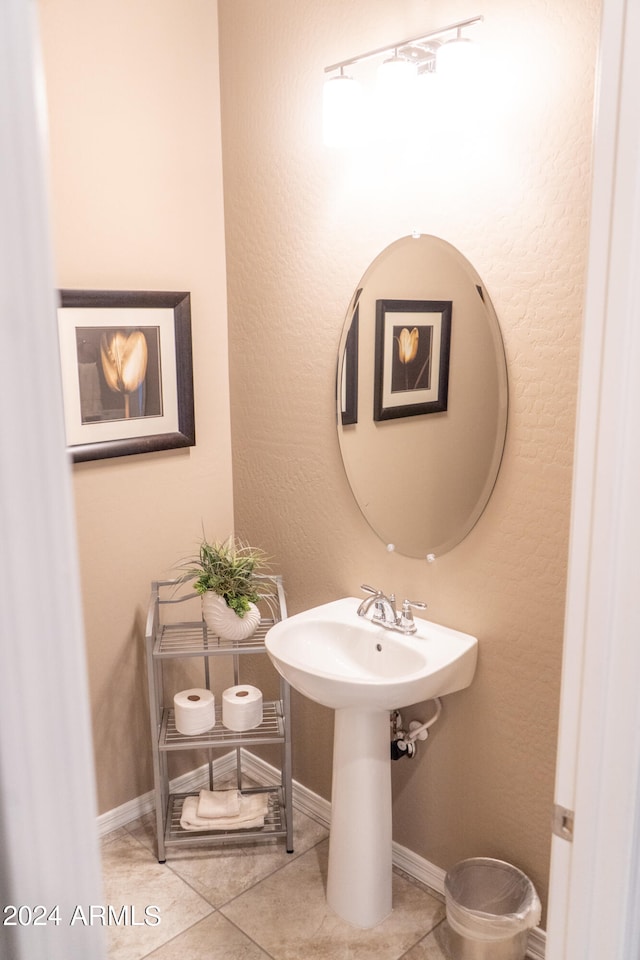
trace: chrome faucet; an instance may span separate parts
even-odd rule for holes
[[[413,618],[412,608],[424,609],[428,606],[424,602],[404,600],[401,613],[396,612],[396,599],[394,594],[387,596],[380,590],[364,584],[360,588],[370,594],[360,604],[357,610],[357,614],[362,617],[366,616],[373,605],[374,609],[371,620],[387,629],[393,630],[405,634],[412,634],[416,632],[417,628]]]
[[[357,614],[363,617],[367,614],[371,607],[374,606],[374,612],[371,619],[386,624],[395,624],[397,617],[395,606],[395,597],[393,593],[388,597],[381,591],[364,584],[360,588],[371,595],[363,600],[358,607]]]

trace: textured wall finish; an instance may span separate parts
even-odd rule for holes
[[[428,601],[430,618],[479,636],[481,658],[473,687],[446,699],[442,718],[415,760],[394,764],[394,839],[445,869],[466,855],[503,857],[525,870],[546,897],[563,621],[575,399],[587,234],[593,82],[598,30],[598,2],[534,0],[516,10],[508,0],[485,0],[480,10],[462,3],[385,0],[220,0],[219,13],[236,527],[272,554],[285,577],[291,612],[357,591],[362,581]],[[510,420],[502,470],[488,508],[466,541],[432,565],[388,554],[358,513],[343,472],[335,432],[334,391],[336,352],[346,306],[367,265],[387,244],[416,228],[454,243],[479,271],[494,302],[504,335],[510,378]],[[418,121],[408,140],[342,154],[325,150],[319,143],[323,65],[479,13],[486,18],[480,30],[487,64],[486,87],[470,113]],[[296,696],[294,729],[295,777],[329,797],[332,714]],[[424,704],[406,711],[406,719],[427,717]]]
[[[216,6],[207,0],[153,0],[80,3],[75,0],[40,0],[38,7],[44,51],[51,144],[51,182],[57,283],[70,288],[191,291],[197,445],[192,449],[81,464],[74,468],[77,517],[100,813],[149,791],[152,785],[144,655],[144,627],[151,580],[171,574],[172,564],[194,550],[203,522],[210,536],[226,536],[232,528],[224,247],[219,126]]]

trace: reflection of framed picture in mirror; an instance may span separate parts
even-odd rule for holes
[[[341,421],[343,425],[356,424],[358,419],[358,351],[359,325],[359,308],[357,304],[352,315],[350,326],[346,337],[342,361],[340,388],[341,388]]]
[[[452,309],[452,301],[400,300],[376,300],[375,372],[374,391],[374,419],[377,421],[447,411]]]
[[[191,339],[190,295],[184,292],[102,291],[61,290],[58,323],[67,444],[75,462],[192,446],[195,442]]]

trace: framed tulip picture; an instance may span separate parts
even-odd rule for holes
[[[58,326],[67,445],[73,460],[77,462],[193,446],[195,442],[191,332],[190,294],[183,292],[61,290],[58,311]]]
[[[452,301],[392,300],[376,300],[376,323],[374,389],[374,420],[379,421],[425,414],[439,413],[447,410],[452,313]]]

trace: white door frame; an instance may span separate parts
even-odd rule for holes
[[[640,521],[640,93],[640,4],[635,0],[604,0],[598,84],[590,245],[578,414],[556,793],[556,804],[576,812],[573,843],[554,835],[552,843],[550,903],[547,930],[547,960],[625,960],[640,955],[640,921],[636,904],[640,885],[640,793]]]
[[[70,466],[66,455],[45,171],[46,129],[36,26],[36,4],[31,0],[1,0],[0,13],[0,375],[0,719],[0,955],[5,960],[101,960],[105,955],[105,931],[73,920],[74,908],[102,903],[90,721]],[[9,905],[25,908],[15,915],[3,912]],[[48,914],[33,909],[42,905]]]

